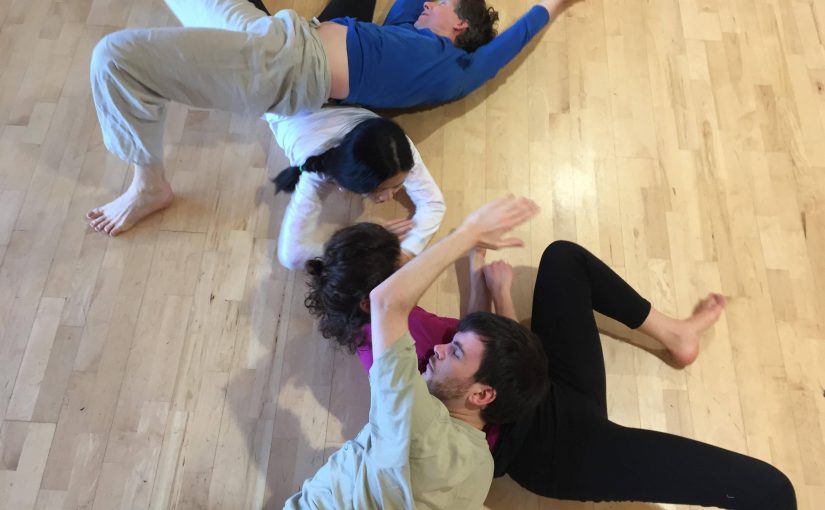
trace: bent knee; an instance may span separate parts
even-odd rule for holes
[[[93,49],[90,68],[91,75],[110,72],[116,64],[128,60],[136,47],[135,43],[136,39],[142,38],[140,34],[143,31],[133,30],[122,30],[105,35],[97,44]]]
[[[548,263],[555,264],[563,260],[567,260],[580,254],[586,250],[583,247],[573,242],[565,240],[555,240],[544,251],[542,258],[542,263]]]
[[[784,473],[775,467],[768,464],[766,468],[769,471],[760,484],[764,493],[765,508],[775,508],[779,510],[796,510],[797,506],[796,499],[795,490],[791,481]]]

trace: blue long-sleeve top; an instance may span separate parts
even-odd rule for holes
[[[413,25],[423,10],[423,0],[397,0],[389,12],[383,26],[359,21],[353,18],[338,18],[331,21],[348,26],[347,47],[349,66],[349,94],[345,102],[376,108],[401,108],[445,103],[465,96],[496,75],[498,71],[513,59],[519,52],[550,20],[546,9],[538,5],[533,7],[512,26],[485,45],[472,52],[455,47],[449,38],[437,35],[428,29],[416,29]]]

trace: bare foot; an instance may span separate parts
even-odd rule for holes
[[[712,293],[697,304],[689,318],[679,321],[674,335],[666,345],[676,364],[683,367],[692,363],[699,354],[699,342],[701,334],[713,325],[718,319],[725,306],[725,301],[723,295]]]
[[[129,229],[142,219],[154,212],[167,207],[172,203],[174,196],[170,185],[161,172],[142,169],[138,167],[135,172],[135,177],[126,192],[114,200],[102,206],[91,210],[85,215],[90,221],[89,225],[96,230],[107,235],[114,236]]]

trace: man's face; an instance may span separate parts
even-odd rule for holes
[[[484,345],[477,335],[470,331],[455,333],[452,342],[435,346],[434,353],[430,358],[423,376],[431,394],[445,403],[457,400],[463,400],[469,394],[483,385],[473,382],[473,378],[480,366],[484,351]]]
[[[458,0],[439,0],[437,1],[428,1],[424,3],[424,10],[416,21],[414,25],[417,29],[427,28],[436,34],[449,37],[455,36],[456,32],[460,32],[467,26],[467,22],[460,19],[456,12],[456,7]]]

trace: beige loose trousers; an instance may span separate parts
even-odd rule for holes
[[[330,75],[325,53],[315,27],[317,22],[306,20],[291,10],[283,10],[269,17],[245,0],[168,0],[169,6],[186,27],[124,30],[105,36],[93,51],[90,75],[94,100],[106,147],[122,159],[140,165],[158,164],[163,162],[163,132],[168,101],[173,101],[200,108],[216,109],[257,117],[269,112],[285,115],[320,109],[329,97]]]

